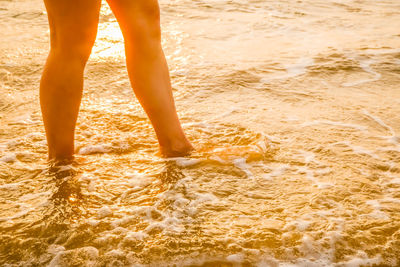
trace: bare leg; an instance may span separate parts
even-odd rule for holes
[[[40,87],[40,100],[43,118],[49,150],[49,159],[67,159],[73,157],[74,149],[74,132],[82,94],[83,84],[83,71],[96,37],[99,12],[101,0],[44,0],[48,14],[51,37],[51,48],[42,76]]]
[[[114,13],[118,21],[125,39],[125,48],[128,72],[133,89],[141,104],[148,115],[156,132],[162,154],[167,157],[188,155],[187,154],[194,149],[185,136],[180,124],[176,111],[170,82],[169,71],[161,45],[160,21],[159,14],[159,8],[157,0],[107,0]]]

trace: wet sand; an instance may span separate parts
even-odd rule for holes
[[[43,4],[39,0],[0,1],[0,27],[2,31],[0,62],[0,264],[14,266],[193,266],[398,266],[400,261],[400,8],[398,1],[184,1],[161,1],[163,42],[169,65],[178,110],[185,129],[198,150],[189,158],[163,159],[159,157],[156,139],[148,120],[131,90],[126,71],[122,37],[117,24],[107,5],[103,2],[97,40],[85,73],[85,88],[76,134],[77,161],[72,165],[49,169],[46,159],[47,149],[38,97],[40,75],[48,50],[47,18]]]

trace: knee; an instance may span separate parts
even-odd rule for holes
[[[133,1],[135,6],[133,7],[134,13],[130,19],[129,28],[124,30],[129,34],[134,36],[132,37],[141,41],[154,41],[158,42],[161,40],[160,17],[160,12],[158,2],[157,0],[139,0],[137,1]]]
[[[79,63],[84,66],[89,58],[96,36],[96,32],[81,29],[76,31],[72,30],[56,30],[51,33],[51,52],[58,56],[63,60],[67,62],[75,61]]]

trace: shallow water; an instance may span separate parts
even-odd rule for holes
[[[0,1],[0,26],[2,30],[0,69],[0,259],[1,265],[98,266],[165,266],[174,264],[185,266],[398,266],[400,261],[400,4],[397,0],[379,1],[321,1],[220,1],[161,0],[163,43],[170,69],[177,105],[184,127],[198,151],[190,158],[162,159],[157,154],[157,142],[148,120],[132,93],[125,68],[122,37],[114,18],[106,4],[102,6],[98,37],[86,70],[85,91],[76,133],[77,162],[73,165],[49,169],[46,160],[46,144],[38,100],[38,83],[48,47],[47,17],[42,3],[38,0]]]

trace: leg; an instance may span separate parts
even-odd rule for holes
[[[49,150],[49,159],[67,159],[73,157],[74,149],[74,132],[82,94],[83,84],[83,73],[86,62],[89,56],[96,37],[99,12],[101,0],[44,0],[48,15],[50,30],[51,47],[42,76],[40,87],[40,102]]]
[[[128,72],[133,89],[141,104],[148,115],[155,130],[160,146],[162,154],[167,157],[187,155],[193,148],[185,136],[180,124],[176,111],[170,82],[169,71],[161,45],[159,9],[157,0],[107,0],[118,21],[122,31],[125,41],[125,48]]]

